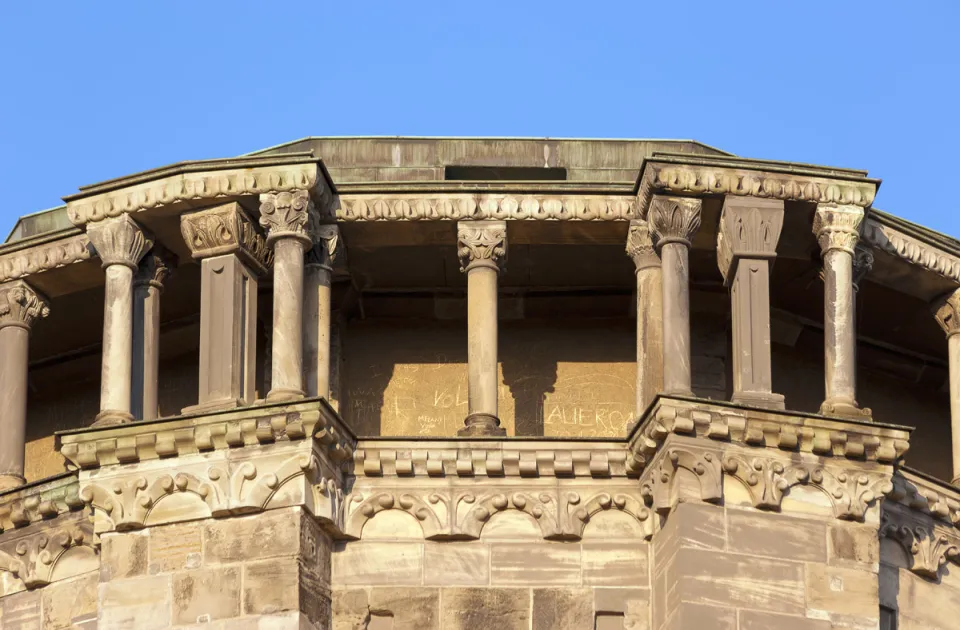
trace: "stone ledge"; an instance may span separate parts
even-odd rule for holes
[[[906,467],[900,467],[893,479],[893,490],[888,496],[889,500],[907,507],[911,510],[928,515],[956,526],[960,526],[960,489],[950,484]]]
[[[54,519],[63,514],[78,511],[84,508],[85,504],[79,496],[79,484],[76,472],[69,472],[35,482],[4,492],[0,494],[0,533],[27,526],[33,523]]]

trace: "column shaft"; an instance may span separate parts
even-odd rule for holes
[[[662,281],[664,364],[663,367],[664,391],[666,394],[692,396],[691,377],[690,326],[689,313],[689,285],[688,246],[678,242],[672,242],[662,246],[661,255],[663,268]]]
[[[120,264],[111,264],[106,269],[106,275],[101,376],[101,410],[95,422],[99,425],[126,422],[133,419],[131,412],[132,361],[133,333],[132,329],[133,315],[133,300],[132,289],[133,271],[130,267]]]
[[[637,294],[637,370],[636,393],[636,420],[639,420],[645,410],[664,386],[662,279],[660,266],[641,269],[636,272]]]
[[[304,358],[305,392],[308,397],[320,396],[330,399],[331,351],[331,271],[328,266],[320,264],[310,264],[305,267],[304,338]]]
[[[0,440],[0,491],[23,485],[24,480],[24,456],[27,413],[27,393],[29,329],[14,325],[0,327],[0,409],[4,409],[0,421],[2,436]]]
[[[953,471],[953,485],[960,485],[960,334],[951,334],[948,340],[949,352],[949,381],[951,416],[952,453]]]
[[[278,238],[274,243],[273,329],[272,350],[272,371],[271,390],[266,398],[271,401],[292,400],[303,396],[303,339],[302,335],[304,267],[304,242],[296,238]]]
[[[158,417],[159,341],[160,289],[149,284],[137,284],[134,290],[132,396],[131,404],[132,414],[136,419],[149,420]]]

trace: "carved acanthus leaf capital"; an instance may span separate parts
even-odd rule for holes
[[[458,222],[458,257],[460,261],[461,271],[465,271],[474,266],[486,265],[500,268],[505,263],[507,254],[507,242],[506,223],[501,221]]]
[[[178,263],[177,256],[159,244],[155,244],[153,248],[141,259],[134,281],[134,286],[152,286],[162,291],[164,283]]]
[[[267,243],[272,244],[276,239],[287,237],[297,238],[309,244],[309,236],[307,230],[309,216],[315,212],[309,191],[305,190],[299,190],[291,192],[260,194],[260,223],[267,231]]]
[[[943,296],[934,302],[933,309],[936,320],[948,337],[960,332],[960,288]]]
[[[237,202],[182,215],[181,232],[186,243],[190,249],[194,259],[201,259],[228,254],[235,254],[239,256],[258,273],[263,273],[269,266],[272,261],[272,253],[267,245],[265,237],[243,208]]]
[[[864,217],[864,211],[861,207],[850,205],[819,205],[814,215],[813,230],[823,254],[835,249],[843,251],[853,255],[860,235],[860,230]]]
[[[0,327],[9,326],[17,326],[29,329],[37,319],[46,317],[49,313],[48,300],[22,280],[18,280],[0,284]]]
[[[736,262],[741,258],[756,259],[773,259],[776,255],[776,249],[783,223],[783,202],[779,200],[744,197],[727,197],[724,202],[717,238],[718,266],[726,282],[731,280]]]
[[[627,238],[626,253],[633,261],[637,271],[648,268],[660,266],[660,259],[655,247],[652,232],[648,223],[640,220],[631,220]]]
[[[153,245],[152,238],[132,219],[127,215],[122,215],[117,217],[89,223],[87,225],[87,235],[102,261],[104,267],[116,264],[126,266],[135,271],[140,260]]]
[[[319,224],[311,221],[309,233],[313,246],[306,254],[306,265],[319,265],[331,269],[335,260],[342,257],[341,251],[340,234],[338,226],[331,224]]]
[[[657,195],[651,201],[648,213],[648,221],[653,230],[653,235],[658,249],[669,242],[680,242],[689,246],[691,240],[699,228],[701,221],[701,200],[695,198],[675,197],[669,197]]]

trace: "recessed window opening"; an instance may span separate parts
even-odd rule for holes
[[[445,180],[462,181],[530,181],[567,180],[567,168],[555,167],[520,167],[498,166],[445,166]]]

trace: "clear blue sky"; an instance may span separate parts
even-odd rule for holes
[[[960,202],[952,187],[960,184],[960,86],[960,1],[648,2],[498,2],[365,2],[63,1],[4,2],[0,10],[0,52],[5,90],[0,101],[0,233],[12,227],[15,217],[56,205],[79,186],[181,160],[235,155],[309,135],[438,135],[692,138],[741,155],[866,169],[885,180],[874,206],[960,237]]]

